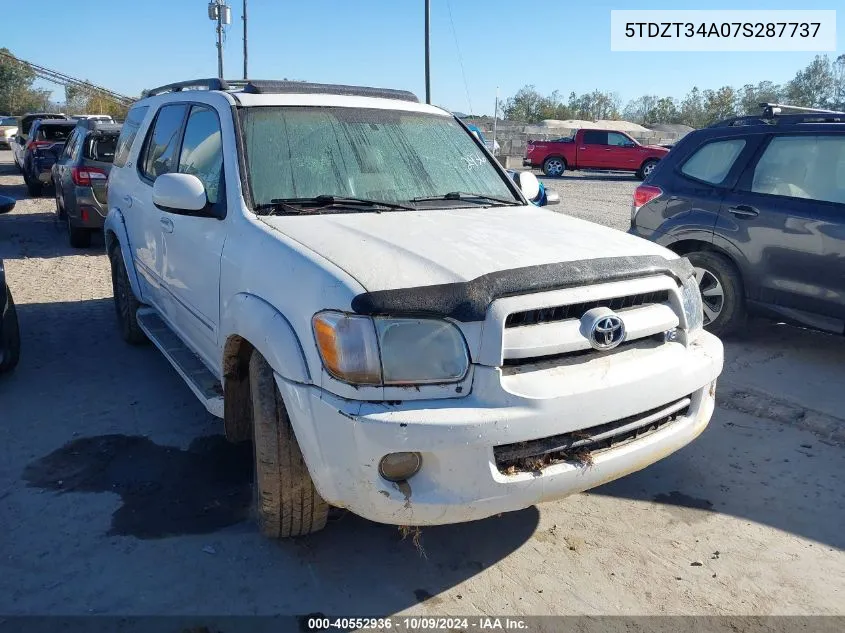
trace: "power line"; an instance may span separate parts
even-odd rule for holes
[[[20,65],[27,67],[38,77],[62,86],[76,88],[88,92],[95,92],[110,98],[121,105],[130,105],[135,102],[137,98],[126,96],[90,82],[73,77],[52,69],[20,59],[6,52],[0,51],[0,56]]]
[[[452,15],[451,0],[446,0],[447,7],[453,35],[460,65],[468,103],[471,115],[474,114],[473,108],[471,102],[470,94],[461,52]]]

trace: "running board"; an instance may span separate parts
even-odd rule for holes
[[[196,354],[190,350],[153,309],[144,307],[138,310],[137,315],[138,324],[152,342],[163,354],[201,402],[212,415],[220,418],[224,417],[223,393],[222,386]]]

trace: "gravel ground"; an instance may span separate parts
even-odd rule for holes
[[[114,324],[108,266],[100,240],[88,251],[72,251],[55,221],[52,198],[28,200],[7,152],[0,152],[0,192],[21,198],[16,209],[0,219],[0,251],[19,310],[23,339],[21,366],[0,384],[0,614],[386,614],[845,614],[845,454],[812,419],[841,428],[842,392],[823,387],[845,383],[843,340],[765,323],[741,342],[728,343],[726,371],[720,387],[720,404],[706,432],[690,446],[648,469],[585,494],[479,522],[422,530],[423,556],[393,528],[344,514],[313,538],[274,543],[259,537],[251,521],[250,456],[223,443],[219,422],[210,418],[162,357],[152,347],[130,348],[119,341]],[[634,180],[626,176],[568,176],[552,183],[562,196],[561,211],[624,229]]]
[[[546,187],[560,193],[561,203],[555,209],[570,215],[602,224],[620,230],[627,231],[630,226],[632,195],[639,182],[632,174],[603,172],[581,172],[567,173],[559,178],[550,178],[543,176],[537,170],[537,174]]]

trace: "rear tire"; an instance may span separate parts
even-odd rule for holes
[[[5,319],[2,330],[2,340],[0,340],[0,345],[3,351],[3,359],[0,363],[0,373],[10,372],[16,367],[19,361],[21,344],[19,326],[15,306],[10,291],[7,286],[6,290],[7,310]]]
[[[744,327],[746,320],[746,312],[744,288],[740,275],[734,264],[726,257],[718,253],[706,251],[696,251],[686,255],[695,269],[704,305],[705,329],[718,336],[725,336],[735,333]]]
[[[270,538],[283,538],[300,536],[316,532],[324,528],[328,517],[329,505],[317,492],[304,461],[271,368],[265,359],[257,352],[253,352],[249,365],[249,379],[252,398],[257,516],[261,533]]]
[[[542,170],[545,175],[549,177],[558,177],[562,176],[566,169],[566,163],[564,159],[559,157],[547,157],[543,163]]]
[[[42,184],[37,181],[33,181],[25,176],[24,177],[27,189],[29,196],[34,197],[40,197],[42,193]]]
[[[655,169],[659,161],[655,160],[647,160],[636,173],[636,177],[641,180],[645,180]]]
[[[72,248],[86,248],[90,247],[91,239],[91,230],[86,228],[74,227],[71,220],[70,216],[65,214],[65,218],[69,242]]]
[[[128,278],[119,244],[109,252],[112,277],[113,292],[116,314],[122,338],[129,344],[138,345],[145,343],[147,338],[137,321],[137,310],[142,306],[134,295]]]

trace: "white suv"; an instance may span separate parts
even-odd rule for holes
[[[585,490],[647,466],[689,443],[705,428],[713,411],[715,385],[722,366],[721,341],[702,330],[701,297],[689,262],[650,242],[531,205],[539,183],[530,173],[511,178],[457,118],[400,91],[282,82],[227,83],[209,79],[156,88],[131,108],[121,133],[109,182],[106,244],[112,267],[116,311],[123,337],[132,344],[151,339],[234,441],[254,440],[262,532],[275,538],[305,534],[324,527],[329,506],[342,507],[371,520],[398,525],[428,525],[479,519]]]

